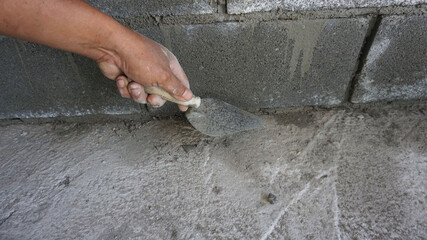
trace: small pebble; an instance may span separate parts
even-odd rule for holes
[[[182,157],[178,156],[174,156],[173,159],[174,161],[181,162],[183,161]]]
[[[267,201],[271,204],[274,204],[277,200],[277,198],[274,194],[270,193],[269,193],[267,197]]]
[[[69,186],[70,182],[70,180],[69,176],[66,176],[64,180],[62,181],[61,181],[59,185],[64,185],[65,187]]]
[[[188,153],[196,148],[197,148],[197,144],[191,144],[187,145],[181,145],[181,146],[186,153]]]

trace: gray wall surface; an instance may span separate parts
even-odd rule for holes
[[[154,1],[104,1],[90,0],[91,4],[116,18],[125,25],[165,45],[177,56],[188,76],[194,93],[203,97],[216,97],[244,109],[303,106],[334,106],[347,103],[362,103],[385,100],[423,99],[427,96],[426,87],[427,72],[426,65],[426,6],[417,1],[340,1],[325,1],[321,2],[297,1],[300,10],[317,9],[316,11],[286,11],[287,1],[276,1],[274,7],[285,12],[264,12],[234,15],[237,6],[249,8],[262,5],[272,5],[271,1]],[[154,115],[170,115],[179,112],[173,103],[157,110],[119,97],[114,82],[105,78],[92,60],[76,55],[36,44],[0,36],[0,86],[2,90],[0,97],[0,119],[17,118],[37,118],[102,114],[114,115],[137,114],[147,118]],[[330,10],[321,10],[326,6]],[[241,12],[249,12],[242,8]]]
[[[427,18],[424,16],[389,16],[382,19],[378,32],[371,47],[351,101],[355,103],[361,103],[382,100],[417,99],[427,96]]]

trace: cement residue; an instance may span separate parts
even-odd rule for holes
[[[290,63],[290,78],[291,82],[294,78],[294,75],[297,69],[297,64],[301,60],[300,79],[304,78],[305,74],[309,69],[313,58],[313,54],[314,50],[317,45],[317,41],[320,34],[324,28],[327,20],[318,20],[309,22],[303,21],[296,21],[286,25],[286,28],[288,36],[288,45],[290,41],[294,42],[292,47],[293,51]]]

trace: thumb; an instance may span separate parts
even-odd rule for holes
[[[165,83],[159,84],[159,87],[163,88],[165,90],[175,98],[182,101],[187,101],[191,100],[193,95],[190,89],[188,89],[171,71],[171,75],[170,80]]]

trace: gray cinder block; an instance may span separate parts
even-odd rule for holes
[[[427,96],[427,20],[425,16],[391,16],[383,18],[373,43],[367,56],[366,61],[355,87],[354,93],[351,101],[355,103],[363,103],[382,100],[405,100],[424,98]]]
[[[161,26],[166,37],[163,42],[176,54],[188,76],[194,93],[206,97],[218,98],[237,106],[245,108],[261,108],[312,105],[338,105],[344,100],[346,90],[351,79],[369,22],[367,18],[346,19],[284,21],[253,23],[240,23],[234,22],[200,25],[170,26]]]

